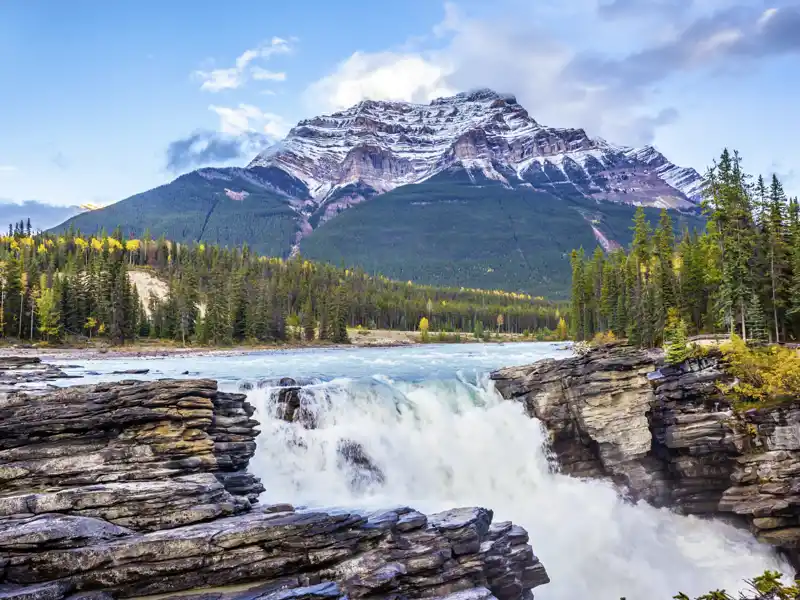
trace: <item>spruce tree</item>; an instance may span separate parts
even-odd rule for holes
[[[349,343],[349,339],[347,331],[347,316],[348,309],[346,293],[345,289],[340,285],[335,292],[334,303],[331,342],[338,344],[344,344]]]
[[[309,295],[304,303],[302,315],[302,324],[305,341],[313,341],[315,337],[316,320],[314,314],[311,296]]]
[[[572,290],[571,321],[574,338],[579,341],[585,340],[589,337],[587,313],[588,309],[585,296],[586,284],[584,257],[583,248],[579,250],[573,250],[571,254],[572,278]]]
[[[669,310],[664,336],[665,346],[665,363],[669,365],[675,365],[684,362],[689,356],[687,333],[687,327],[685,322],[677,309],[673,308]]]
[[[330,316],[330,303],[326,294],[319,299],[320,306],[319,331],[318,336],[320,340],[326,341],[331,339]]]
[[[767,341],[767,329],[764,314],[758,294],[754,291],[750,295],[750,300],[747,307],[747,321],[748,341],[752,343],[761,343]]]

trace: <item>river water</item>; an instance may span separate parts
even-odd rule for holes
[[[518,403],[501,401],[486,376],[495,368],[529,363],[542,358],[570,355],[560,344],[532,343],[500,345],[435,345],[385,349],[307,350],[256,353],[234,356],[86,361],[68,372],[85,375],[87,382],[136,377],[111,373],[122,369],[151,368],[146,378],[203,376],[218,379],[222,389],[234,391],[246,384],[254,386],[247,393],[263,426],[251,470],[263,479],[265,503],[289,502],[299,506],[324,506],[374,508],[408,505],[427,513],[457,506],[484,506],[494,510],[496,521],[512,520],[529,530],[531,544],[553,581],[535,592],[538,600],[574,600],[578,598],[652,600],[669,599],[680,590],[692,596],[725,587],[730,593],[743,588],[743,581],[769,568],[791,572],[768,548],[757,543],[749,533],[718,522],[680,516],[642,504],[634,505],[622,501],[608,483],[580,480],[553,473],[548,460],[547,436],[538,422],[527,417]],[[309,430],[273,418],[275,391],[269,380],[288,376],[307,382],[301,400],[317,416],[317,429]],[[372,467],[358,468],[341,460],[342,443],[368,456]]]

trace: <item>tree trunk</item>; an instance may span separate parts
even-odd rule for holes
[[[773,311],[775,331],[775,339],[776,343],[780,343],[780,337],[776,297],[776,287],[774,265],[774,250],[771,254],[771,263],[770,267],[771,275],[771,286]]]
[[[744,299],[740,298],[741,321],[742,333],[742,337],[743,341],[747,342],[746,319],[746,313],[744,303]]]

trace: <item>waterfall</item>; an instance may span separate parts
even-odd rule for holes
[[[743,588],[743,580],[770,568],[789,572],[769,548],[756,542],[750,533],[716,521],[676,515],[668,510],[624,502],[607,482],[578,480],[554,472],[548,456],[547,434],[539,422],[526,416],[518,403],[503,401],[487,379],[471,382],[461,379],[408,382],[379,377],[335,380],[304,387],[301,391],[302,406],[315,416],[315,430],[275,419],[276,389],[259,389],[249,394],[263,426],[252,468],[266,486],[263,502],[292,502],[300,506],[382,507],[408,505],[426,512],[457,506],[481,505],[495,510],[495,520],[512,520],[530,531],[530,543],[550,574],[552,582],[536,592],[542,600],[607,599],[668,599],[680,591],[693,595],[724,587],[731,593]]]

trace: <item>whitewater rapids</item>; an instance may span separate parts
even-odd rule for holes
[[[301,392],[302,403],[317,416],[317,429],[310,430],[274,419],[276,389],[257,389],[248,393],[263,427],[250,469],[263,479],[266,502],[291,502],[299,506],[332,506],[374,508],[408,505],[428,513],[458,506],[484,506],[494,510],[496,521],[512,520],[529,530],[531,544],[549,573],[552,582],[536,591],[540,600],[609,599],[671,599],[679,590],[693,596],[721,587],[733,592],[744,588],[743,580],[759,574],[768,568],[791,572],[768,547],[758,544],[749,533],[722,523],[680,516],[642,504],[634,505],[623,502],[608,483],[584,481],[553,473],[547,450],[547,435],[538,421],[528,418],[518,403],[503,401],[485,376],[474,383],[461,379],[404,382],[378,376],[361,379],[344,379],[307,386]],[[341,461],[338,450],[343,442],[359,444],[381,475],[353,483],[352,468]]]
[[[245,380],[255,387],[247,393],[263,426],[251,468],[267,487],[262,502],[290,502],[298,506],[369,508],[408,505],[426,512],[461,506],[481,505],[494,510],[496,521],[512,520],[529,530],[531,545],[551,576],[551,583],[536,590],[537,600],[572,600],[588,598],[603,600],[670,600],[679,590],[693,597],[721,587],[733,594],[744,587],[743,581],[770,568],[792,573],[768,547],[757,543],[750,533],[727,525],[622,502],[610,485],[596,481],[581,481],[550,472],[546,434],[538,422],[527,417],[518,403],[502,401],[485,375],[493,369],[570,355],[569,350],[552,343],[425,345],[390,349],[294,350],[226,356],[196,356],[159,359],[129,357],[86,361],[78,368],[62,365],[69,374],[82,376],[85,383],[131,378],[114,372],[144,366],[151,370],[143,379],[207,377],[217,379],[225,391],[236,391]],[[275,391],[257,383],[287,376],[317,383],[303,389],[302,401],[317,415],[318,428],[312,431],[274,419]],[[352,468],[341,460],[338,452],[343,443],[358,444],[381,474],[354,481]]]

